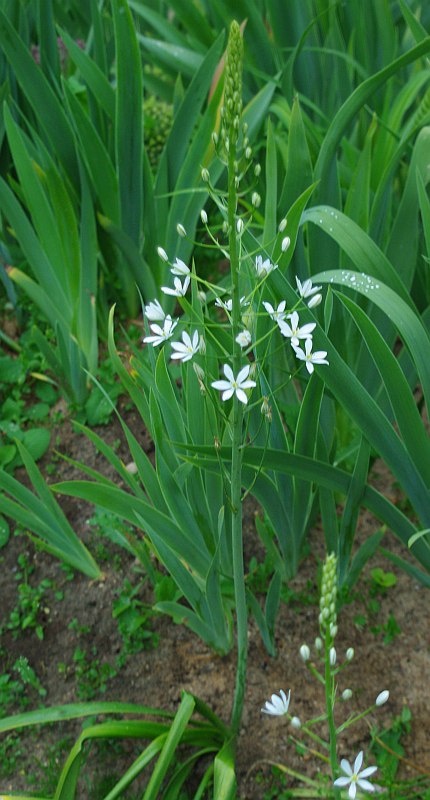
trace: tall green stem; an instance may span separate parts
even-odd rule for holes
[[[333,712],[334,706],[334,682],[331,670],[330,659],[330,651],[332,643],[332,639],[328,627],[327,627],[325,639],[325,687],[326,709],[327,718],[329,733],[330,762],[333,781],[337,777],[338,773],[337,760],[337,735]],[[340,790],[333,788],[333,798],[340,798]]]
[[[237,633],[237,662],[235,688],[231,720],[232,733],[236,737],[239,731],[245,696],[248,642],[247,637],[247,612],[244,573],[241,491],[242,485],[242,452],[243,404],[233,395],[231,490],[232,518],[232,551]],[[228,204],[229,248],[232,285],[232,326],[233,348],[233,370],[236,377],[241,367],[241,349],[236,340],[240,325],[239,254],[236,227],[236,216],[237,198],[234,167],[236,148],[232,142],[229,153],[228,164]]]

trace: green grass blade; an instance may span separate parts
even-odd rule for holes
[[[377,90],[383,86],[389,78],[408,65],[427,55],[430,50],[430,36],[406,53],[399,57],[390,64],[360,84],[340,108],[331,123],[321,147],[315,168],[315,178],[320,180],[320,193],[326,201],[331,202],[331,196],[327,194],[327,187],[330,186],[329,175],[335,161],[337,147],[348,126],[352,121],[357,113]]]
[[[133,19],[126,0],[112,0],[115,38],[117,81],[115,119],[115,152],[121,211],[121,226],[136,245],[140,244],[142,209],[143,163],[142,159],[143,141],[143,91],[141,59]]]
[[[262,240],[262,246],[264,247],[276,236],[277,228],[277,161],[276,144],[272,124],[269,117],[267,128],[266,151],[266,191],[264,215],[264,226]]]
[[[144,794],[142,800],[157,800],[159,790],[171,763],[186,727],[193,712],[195,703],[192,695],[184,692],[179,708],[172,723],[161,753]]]
[[[72,181],[77,184],[78,174],[75,150],[72,132],[69,123],[59,100],[39,67],[35,62],[29,49],[20,38],[2,10],[0,8],[0,45],[5,56],[14,70],[16,77],[34,112],[44,133],[58,155]]]

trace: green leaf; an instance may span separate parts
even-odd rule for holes
[[[10,529],[8,524],[6,520],[3,516],[0,516],[0,549],[6,545],[9,540],[10,534]]]
[[[143,92],[141,59],[133,19],[126,0],[113,0],[113,16],[115,37],[117,82],[115,120],[115,152],[121,211],[121,227],[137,246],[140,242],[143,198],[142,194],[143,178],[142,152],[143,148],[143,114],[142,110]]]

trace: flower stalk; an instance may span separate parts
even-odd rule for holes
[[[238,22],[233,22],[231,26],[227,51],[223,124],[223,143],[228,156],[227,166],[228,172],[228,199],[227,214],[229,237],[229,248],[232,294],[232,307],[231,316],[232,338],[233,371],[236,376],[242,367],[242,350],[236,339],[239,333],[241,320],[239,279],[240,267],[238,236],[236,224],[237,198],[236,165],[237,144],[241,113],[241,89],[243,46]],[[237,737],[239,731],[245,697],[248,643],[247,631],[248,627],[243,558],[242,503],[241,493],[242,485],[242,453],[243,405],[235,394],[233,398],[232,421],[231,507],[232,521],[232,549],[237,637],[237,662],[235,687],[231,719],[232,736]]]

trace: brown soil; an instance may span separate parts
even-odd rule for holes
[[[360,580],[352,601],[341,609],[336,647],[340,659],[350,645],[356,652],[350,667],[338,677],[340,691],[349,686],[354,693],[347,710],[358,711],[371,704],[382,689],[390,689],[390,700],[370,720],[385,728],[405,704],[412,711],[412,729],[404,743],[408,763],[403,766],[403,777],[415,777],[422,770],[430,774],[430,694],[426,691],[430,662],[427,590],[379,555],[371,560]],[[44,627],[44,641],[39,641],[33,629],[22,632],[16,639],[7,631],[1,642],[0,674],[10,671],[18,656],[26,656],[47,692],[43,704],[54,705],[77,701],[74,655],[76,647],[96,648],[99,660],[114,665],[122,644],[116,621],[112,617],[112,599],[127,577],[135,583],[137,566],[125,552],[108,543],[109,560],[102,562],[103,580],[92,581],[76,573],[73,581],[68,581],[57,560],[34,548],[24,536],[13,536],[3,552],[0,581],[3,620],[7,620],[17,601],[17,556],[25,551],[34,568],[28,582],[34,587],[48,577],[65,593],[61,602],[48,593],[38,616]],[[310,551],[291,585],[292,601],[282,605],[277,624],[277,657],[269,657],[253,622],[249,628],[249,668],[245,709],[238,753],[239,797],[254,800],[263,796],[258,771],[269,774],[268,762],[279,762],[312,775],[316,767],[311,759],[300,759],[288,738],[289,731],[284,720],[262,716],[261,707],[274,691],[291,689],[291,712],[305,720],[322,712],[323,693],[301,661],[298,648],[305,641],[311,646],[318,632],[316,583],[319,561],[325,556],[322,531],[316,527],[310,538]],[[130,656],[98,699],[134,702],[174,710],[179,702],[181,689],[191,690],[224,719],[228,720],[234,683],[235,654],[218,658],[187,629],[163,617],[155,617],[151,626],[158,635],[158,645]],[[67,730],[76,736],[77,724],[59,729],[42,728],[23,764],[15,776],[0,780],[2,791],[29,790],[28,775],[44,758],[44,748]],[[52,437],[60,436],[60,451],[110,473],[85,437],[76,435],[67,420]],[[63,497],[60,501],[75,530],[97,552],[97,544],[87,522],[93,510],[83,502]],[[372,615],[368,610],[374,586],[369,573],[376,565],[396,574],[396,586],[377,596],[381,608]],[[370,740],[367,721],[351,728],[340,743],[341,755],[352,759],[361,747],[367,749]],[[246,549],[250,554],[258,545],[254,528],[255,507],[250,503],[246,515]],[[378,488],[396,500],[392,479],[379,463],[376,468]],[[361,514],[357,536],[361,542],[378,528],[378,522],[365,513]],[[152,445],[140,421],[128,412],[127,421],[149,453]],[[99,432],[109,443],[122,438],[116,420]],[[400,630],[391,643],[383,644],[384,626],[393,617]],[[76,476],[76,468],[64,462],[57,462],[55,480]],[[404,556],[404,550],[388,532],[383,545]],[[91,630],[85,635],[67,627],[74,618]],[[39,706],[37,694],[29,689],[30,709]],[[129,457],[122,443],[117,451],[127,464]],[[119,770],[125,766],[127,754],[120,756]],[[52,459],[52,453],[44,458],[44,466]]]

